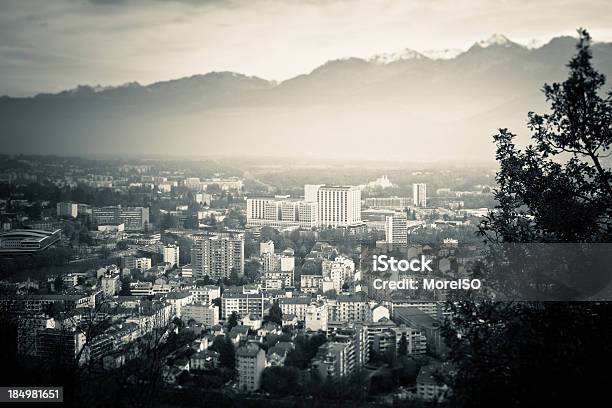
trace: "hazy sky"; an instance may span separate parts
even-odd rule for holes
[[[146,83],[212,71],[229,70],[275,80],[282,80],[309,71],[328,60],[350,56],[367,57],[377,53],[397,51],[406,48],[421,50],[452,48],[466,49],[473,43],[488,37],[493,33],[502,33],[514,41],[526,43],[533,39],[544,42],[554,36],[573,33],[578,26],[589,28],[596,41],[612,41],[612,0],[573,1],[561,0],[284,0],[0,0],[0,95],[29,95],[43,91],[56,91],[82,84],[116,85],[131,81]]]

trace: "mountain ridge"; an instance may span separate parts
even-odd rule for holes
[[[227,71],[213,72],[144,85],[132,82],[117,87],[83,86],[53,94],[43,94],[22,98],[0,97],[0,140],[10,153],[114,153],[191,154],[200,150],[204,154],[271,154],[283,156],[295,153],[297,147],[306,155],[336,154],[343,157],[358,157],[364,154],[400,159],[427,153],[427,158],[462,159],[493,157],[493,148],[490,137],[497,127],[510,127],[525,140],[525,119],[528,111],[545,109],[544,99],[537,93],[544,83],[562,80],[567,74],[566,64],[575,50],[575,39],[568,37],[555,38],[538,48],[530,49],[499,35],[475,44],[466,51],[451,59],[435,59],[408,53],[398,59],[387,55],[384,59],[347,58],[328,61],[310,72],[279,82]],[[594,43],[593,49],[595,67],[608,76],[612,76],[612,43]]]

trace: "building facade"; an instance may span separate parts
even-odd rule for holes
[[[317,191],[317,198],[319,217],[319,226],[324,228],[329,227],[335,228],[351,226],[361,223],[361,190],[355,187],[347,186],[320,186]]]
[[[413,205],[419,207],[427,207],[427,202],[426,183],[414,183],[413,186]]]
[[[92,210],[92,220],[95,225],[115,225],[123,223],[126,231],[139,231],[146,230],[149,225],[149,207],[131,207],[109,206],[107,207],[94,207]]]
[[[261,375],[266,366],[266,353],[257,344],[252,343],[238,348],[236,352],[236,370],[238,378],[238,385],[241,390],[250,391],[258,390],[260,386]]]
[[[194,242],[191,252],[191,263],[193,267],[193,276],[196,278],[202,278],[208,276],[214,279],[224,278],[228,278],[234,274],[238,276],[244,276],[244,235],[232,233],[219,233],[217,234],[198,235],[194,237]]]
[[[247,199],[247,226],[268,226],[278,228],[293,228],[297,227],[309,229],[318,226],[317,218],[318,214],[316,202],[308,202],[291,200],[286,197],[278,198],[251,198]]]
[[[404,212],[397,212],[391,216],[385,216],[385,241],[394,249],[399,249],[407,247],[408,238],[407,217]]]

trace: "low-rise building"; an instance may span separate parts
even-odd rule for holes
[[[439,401],[443,400],[449,388],[447,385],[440,382],[440,376],[436,375],[436,372],[441,369],[441,365],[432,364],[421,367],[416,382],[417,383],[416,392],[417,397],[429,401],[435,400]]]
[[[305,321],[307,308],[310,304],[312,300],[310,297],[298,297],[296,298],[284,298],[279,300],[279,305],[283,314],[292,314],[296,316],[299,321]]]
[[[190,358],[189,362],[190,370],[196,370],[194,371],[205,370],[210,370],[214,369],[218,367],[219,359],[219,353],[211,350],[203,350],[193,354]]]
[[[214,305],[196,304],[189,304],[182,306],[181,311],[181,319],[186,322],[193,319],[196,323],[201,324],[208,326],[213,326],[219,323],[219,310],[218,306]]]
[[[306,310],[305,317],[305,322],[304,326],[306,330],[315,331],[328,331],[328,308],[327,304],[323,301],[314,301],[309,304]]]

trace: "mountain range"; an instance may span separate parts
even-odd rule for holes
[[[527,141],[526,117],[529,111],[543,112],[547,106],[541,91],[543,84],[563,80],[567,75],[567,63],[575,51],[576,38],[558,37],[537,48],[522,46],[498,34],[477,43],[464,52],[453,50],[418,52],[409,49],[393,54],[380,54],[368,59],[348,58],[330,61],[308,73],[279,83],[231,72],[215,72],[145,85],[135,82],[116,87],[81,86],[55,94],[39,94],[33,97],[17,98],[6,96],[0,98],[0,141],[3,153],[29,153],[75,155],[90,154],[235,155],[245,155],[390,159],[411,161],[466,160],[492,161],[495,155],[491,137],[499,127],[507,127],[519,134],[521,142]],[[612,43],[596,43],[592,47],[595,67],[609,78],[612,74]]]

